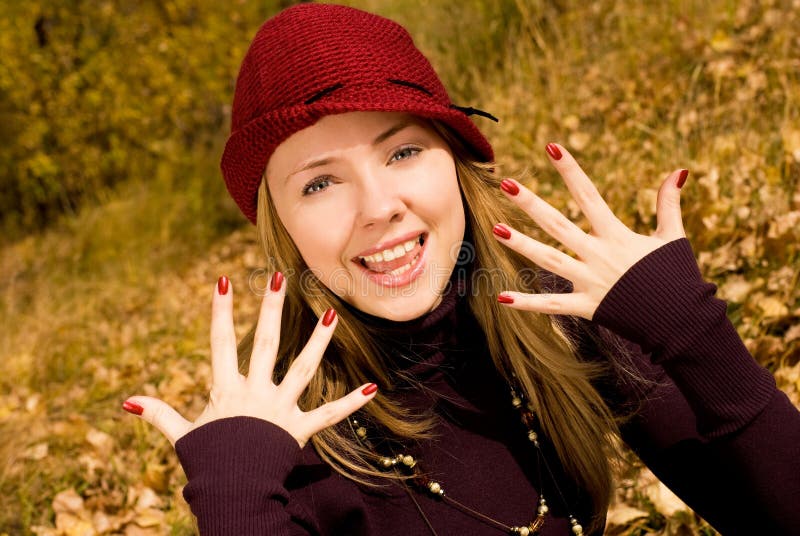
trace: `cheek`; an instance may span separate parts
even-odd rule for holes
[[[327,211],[324,207],[315,207],[315,210],[300,211],[290,214],[289,221],[284,223],[288,232],[295,244],[308,269],[336,293],[336,277],[341,278],[345,273],[342,264],[342,253],[346,248],[348,237],[348,223],[343,215],[346,211],[342,210]]]
[[[420,198],[427,212],[432,216],[442,225],[452,226],[457,233],[459,226],[463,232],[464,222],[464,214],[460,190],[455,170],[452,165],[445,163],[440,166],[438,171],[434,176],[438,179],[426,181],[423,190],[424,194]]]

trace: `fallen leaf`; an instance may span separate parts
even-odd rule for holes
[[[55,513],[82,513],[84,510],[84,500],[73,488],[57,493],[52,502],[52,507]]]
[[[771,296],[765,296],[757,301],[757,305],[762,312],[763,318],[769,320],[775,320],[784,318],[789,315],[789,310],[784,302]]]
[[[46,458],[48,456],[49,448],[47,442],[43,442],[33,445],[24,451],[23,458],[36,461]]]
[[[101,457],[108,457],[112,452],[114,445],[114,440],[110,435],[97,429],[91,428],[85,435],[87,442],[93,446]]]
[[[582,132],[575,132],[570,134],[568,138],[568,143],[571,149],[576,151],[580,151],[587,147],[591,140],[591,138],[589,134]]]
[[[718,292],[719,297],[727,301],[735,303],[743,303],[753,288],[753,284],[743,276],[739,275],[734,275],[729,278],[719,287]]]

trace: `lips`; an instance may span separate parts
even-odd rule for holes
[[[427,233],[420,233],[416,238],[412,235],[410,249],[406,250],[405,244],[409,241],[394,241],[395,246],[402,245],[404,254],[390,260],[374,260],[381,256],[379,251],[370,255],[357,257],[353,259],[367,278],[384,287],[398,287],[408,285],[424,272],[427,255]],[[394,248],[384,248],[383,251]],[[364,257],[370,257],[369,261]]]
[[[392,249],[384,250],[385,254],[378,253],[374,255],[360,258],[360,264],[369,270],[380,273],[390,273],[409,265],[419,254],[422,248],[424,241],[424,235],[420,235],[414,240],[408,241]],[[403,252],[398,256],[399,250]]]

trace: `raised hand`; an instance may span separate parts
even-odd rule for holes
[[[645,256],[668,242],[685,237],[680,210],[680,190],[688,174],[687,170],[676,170],[667,177],[659,189],[657,201],[657,229],[649,236],[635,233],[621,222],[609,208],[594,185],[571,155],[560,145],[548,144],[547,152],[553,164],[564,180],[572,196],[591,225],[591,231],[586,233],[561,213],[541,198],[515,181],[508,179],[502,181],[501,186],[507,197],[530,216],[545,232],[575,253],[576,259],[555,248],[540,242],[500,222],[492,230],[499,241],[544,268],[573,282],[573,292],[565,294],[528,294],[519,292],[505,291],[498,296],[498,301],[514,308],[551,314],[575,315],[591,320],[600,303],[610,289],[630,267]]]
[[[194,423],[186,419],[168,404],[156,398],[135,395],[124,402],[123,409],[140,416],[160,430],[172,444],[191,431],[215,420],[238,416],[256,417],[270,422],[286,430],[303,447],[314,434],[342,420],[375,397],[376,384],[367,384],[339,399],[307,412],[300,410],[297,401],[317,369],[337,323],[336,312],[330,308],[319,322],[303,350],[294,361],[279,386],[271,380],[278,350],[282,308],[285,294],[285,287],[283,275],[278,272],[273,275],[270,287],[262,302],[247,377],[238,371],[237,349],[232,314],[232,286],[227,278],[221,277],[216,285],[212,303],[211,337],[212,381],[208,404]]]

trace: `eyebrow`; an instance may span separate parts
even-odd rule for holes
[[[390,138],[396,134],[412,125],[412,121],[402,121],[392,126],[380,134],[372,141],[371,145],[376,146]],[[323,158],[318,160],[313,160],[306,163],[300,168],[294,171],[287,176],[285,182],[287,182],[294,175],[303,171],[327,165],[334,161],[334,158]]]

